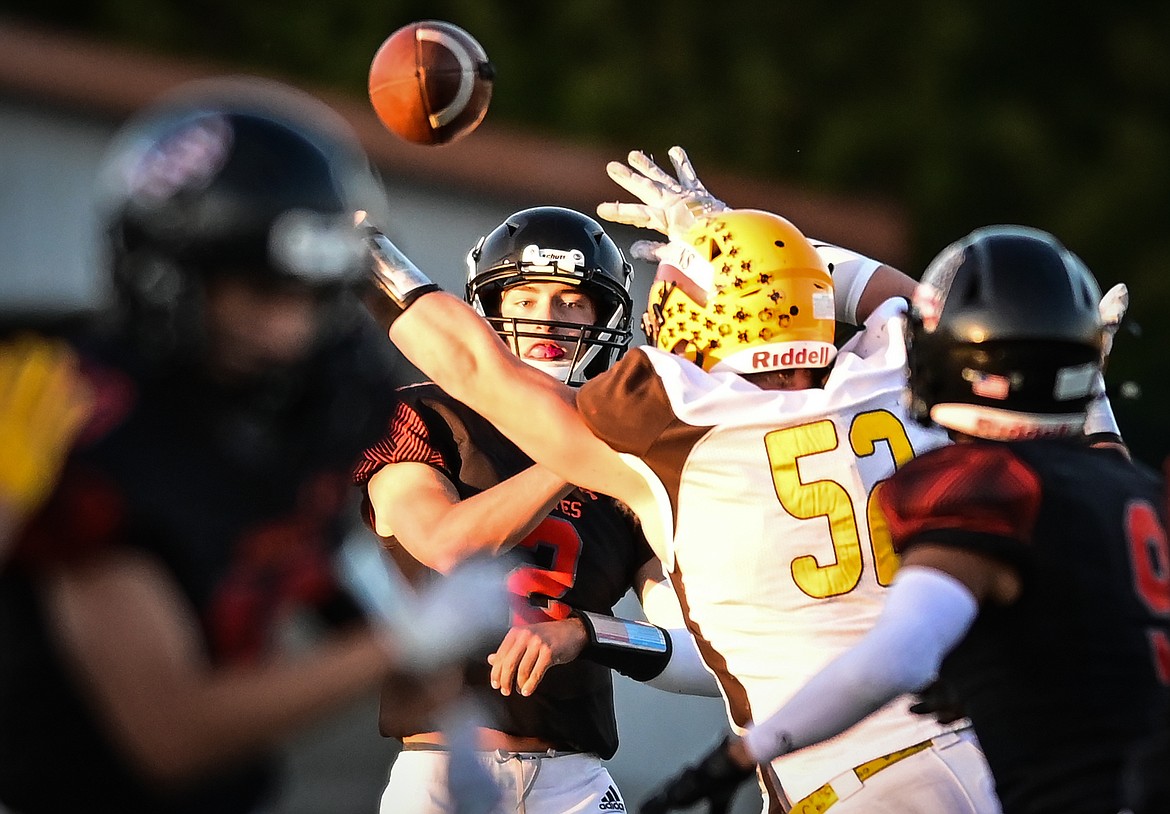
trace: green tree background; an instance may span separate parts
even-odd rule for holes
[[[1141,0],[1096,3],[1041,0],[901,0],[861,2],[587,0],[556,3],[545,0],[282,0],[89,0],[3,0],[8,13],[45,24],[154,49],[270,71],[363,96],[370,57],[388,33],[414,19],[444,19],[464,26],[483,43],[499,72],[491,117],[553,135],[625,151],[635,146],[661,152],[672,143],[684,143],[700,168],[717,166],[818,190],[891,199],[909,215],[912,245],[908,271],[915,276],[942,246],[981,224],[1016,222],[1051,230],[1085,259],[1105,287],[1124,280],[1134,297],[1128,331],[1120,337],[1109,375],[1111,390],[1131,381],[1141,389],[1140,399],[1113,398],[1127,436],[1140,458],[1156,464],[1170,451],[1170,428],[1161,411],[1170,398],[1170,378],[1161,355],[1170,344],[1160,305],[1170,302],[1170,228],[1170,4]]]

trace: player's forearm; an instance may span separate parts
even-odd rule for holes
[[[57,569],[45,578],[44,597],[56,644],[78,670],[114,741],[120,744],[142,773],[160,782],[179,783],[258,748],[278,742],[295,727],[373,687],[396,658],[379,634],[364,631],[337,638],[299,663],[260,662],[245,668],[218,667],[208,662],[195,616],[169,573],[152,556],[117,549],[101,557]]]
[[[372,258],[371,277],[373,287],[366,299],[367,306],[405,357],[445,391],[481,414],[527,451],[537,447],[548,437],[544,428],[568,407],[575,413],[571,391],[564,393],[569,388],[527,365],[510,352],[493,328],[465,302],[440,290],[421,270],[382,234],[372,229],[368,241]]]
[[[914,279],[894,268],[852,250],[821,241],[813,241],[820,257],[828,265],[834,281],[834,295],[837,321],[852,325],[861,325],[880,304],[893,297],[910,298],[917,284]]]
[[[383,234],[372,227],[366,236],[371,258],[372,289],[366,298],[367,308],[384,328],[393,342],[413,364],[450,394],[478,411],[481,402],[490,397],[490,382],[481,373],[507,367],[514,359],[490,326],[464,302],[444,292]]]
[[[508,550],[527,537],[553,509],[572,487],[551,471],[539,466],[533,466],[485,491],[461,501],[451,507],[432,528],[419,528],[396,537],[414,557],[427,566],[444,573],[471,557],[484,554],[495,555]]]
[[[706,669],[694,638],[686,628],[672,628],[665,630],[673,643],[669,661],[661,673],[645,682],[650,686],[662,691],[688,695],[708,697],[720,697],[720,690],[713,674]]]
[[[420,298],[391,325],[388,331],[389,337],[410,361],[447,393],[477,409],[477,403],[490,398],[495,387],[490,377],[510,368],[514,359],[498,336],[483,319],[461,300],[444,292],[432,292]]]
[[[858,299],[856,310],[859,324],[863,323],[874,310],[889,298],[900,297],[910,300],[917,285],[915,280],[902,272],[887,265],[880,265],[874,272],[863,289]]]
[[[298,730],[351,703],[377,686],[391,662],[380,634],[364,631],[339,636],[306,656],[261,667],[209,672],[182,690],[158,715],[140,722],[124,734],[142,769],[161,783],[180,784],[216,768],[276,746]]]
[[[474,409],[534,459],[545,464],[555,461],[562,477],[570,473],[574,459],[565,449],[572,430],[580,430],[574,391],[560,381],[526,364],[510,352],[491,326],[462,301],[440,291],[420,297],[389,329],[389,336],[409,360],[451,396]],[[571,481],[592,489],[578,477]]]
[[[639,572],[641,605],[648,621],[666,630],[672,642],[670,659],[661,673],[645,683],[659,690],[697,696],[718,697],[720,693],[719,687],[712,673],[706,668],[693,635],[685,628],[685,621],[676,595],[668,581],[661,579],[661,567],[657,560],[652,560]]]
[[[930,568],[903,568],[888,592],[885,607],[873,628],[856,644],[812,677],[788,702],[768,718],[755,724],[744,737],[753,759],[762,764],[786,753],[820,742],[841,733],[901,694],[921,689],[934,679],[943,658],[965,634],[978,612],[978,603],[966,587],[950,576]]]

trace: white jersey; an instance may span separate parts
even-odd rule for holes
[[[653,506],[634,506],[676,589],[705,661],[720,681],[731,721],[738,729],[773,712],[826,663],[854,644],[875,622],[898,563],[874,497],[879,484],[912,457],[947,442],[946,435],[911,422],[902,403],[905,384],[904,301],[892,299],[875,311],[859,334],[841,349],[824,388],[795,391],[761,390],[734,373],[709,374],[682,358],[647,347],[634,350],[610,372],[582,388],[578,404],[596,434],[621,453],[657,496]],[[772,765],[789,800],[798,800],[834,776],[868,760],[927,739],[944,729],[931,718],[911,714],[903,697],[833,741],[776,760]]]

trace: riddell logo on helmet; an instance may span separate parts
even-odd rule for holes
[[[765,369],[770,370],[781,368],[806,367],[813,368],[826,366],[831,361],[829,347],[817,347],[809,348],[801,347],[799,348],[789,348],[779,353],[764,350],[753,353],[751,363],[753,370]]]

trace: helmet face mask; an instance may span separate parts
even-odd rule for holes
[[[518,352],[522,339],[543,339],[556,342],[567,350],[565,357],[554,361],[524,360],[570,384],[578,385],[611,366],[627,350],[632,333],[630,325],[632,268],[621,251],[596,221],[576,211],[557,207],[537,207],[515,213],[479,241],[468,254],[467,300],[495,329],[514,352]],[[588,298],[597,316],[592,325],[566,321],[501,315],[501,300],[505,291],[524,285],[535,285],[552,283],[578,290]]]
[[[908,354],[909,407],[914,419],[977,437],[1000,440],[1078,434],[1083,428],[1087,407],[1099,380],[1102,358],[1102,328],[1098,312],[1099,288],[1085,265],[1049,234],[1024,227],[986,227],[947,247],[928,267],[914,295],[906,325]]]
[[[685,240],[695,252],[687,257],[686,271],[662,262],[650,291],[649,309],[642,321],[649,341],[662,350],[684,356],[705,370],[750,373],[801,368],[820,369],[830,364],[836,355],[834,291],[831,276],[811,243],[789,222],[774,214],[752,210],[729,210],[698,219]]]

